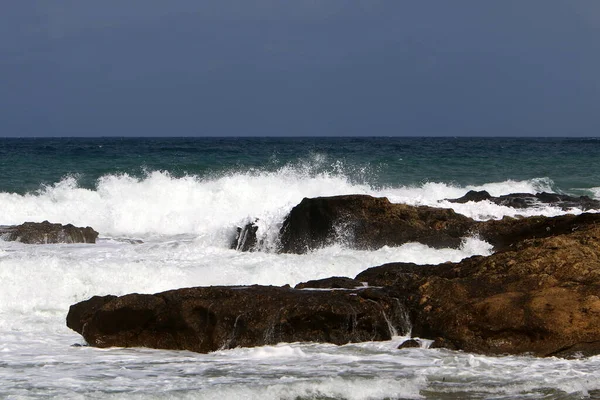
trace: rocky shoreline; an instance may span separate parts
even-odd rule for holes
[[[281,229],[281,252],[302,253],[339,241],[358,249],[371,249],[417,241],[433,247],[458,247],[465,236],[476,235],[494,245],[495,253],[487,257],[477,256],[454,263],[431,265],[392,263],[367,269],[355,277],[336,277],[299,284],[296,288],[264,286],[184,288],[151,295],[136,294],[96,297],[70,306],[66,325],[81,334],[90,345],[101,347],[118,346],[137,346],[205,352],[241,346],[258,346],[280,342],[309,341],[339,344],[362,341],[388,340],[392,334],[406,334],[434,341],[432,346],[492,355],[509,354],[574,357],[600,354],[600,214],[592,213],[554,217],[506,218],[498,221],[476,221],[446,209],[391,204],[386,198],[353,195],[305,199],[289,213]],[[258,250],[245,243],[256,244],[256,238],[248,237],[257,230],[251,226],[245,231],[241,227],[237,237],[244,237],[244,244],[232,243],[240,250]],[[576,199],[557,199],[570,205]]]

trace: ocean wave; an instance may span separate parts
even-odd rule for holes
[[[588,189],[587,189],[592,195],[593,198],[599,200],[600,200],[600,187],[593,187]]]
[[[505,215],[526,214],[556,215],[565,212],[551,207],[542,207],[536,210],[517,210],[487,203],[455,204],[446,202],[445,199],[460,197],[470,190],[486,190],[494,196],[518,192],[552,191],[552,181],[547,178],[518,181],[509,180],[474,186],[461,186],[440,182],[426,182],[420,185],[378,188],[368,184],[353,181],[341,166],[334,172],[315,172],[314,163],[306,165],[285,166],[274,171],[253,170],[206,177],[190,175],[176,178],[167,172],[149,170],[143,177],[110,174],[100,177],[93,189],[80,187],[77,176],[67,176],[57,183],[45,186],[35,192],[26,194],[0,193],[0,224],[19,224],[26,221],[48,221],[94,227],[103,236],[128,236],[147,237],[155,235],[168,235],[191,234],[201,238],[209,245],[225,246],[229,242],[237,226],[255,218],[259,218],[259,235],[263,238],[276,235],[285,215],[305,197],[312,197],[351,194],[363,194],[388,197],[392,202],[453,208],[460,213],[480,219],[500,218]]]

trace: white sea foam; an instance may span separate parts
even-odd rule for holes
[[[495,196],[509,193],[550,191],[552,182],[545,178],[526,181],[507,181],[475,186],[459,187],[444,183],[429,182],[418,186],[405,186],[385,188],[374,188],[367,184],[352,183],[344,173],[313,173],[302,168],[285,167],[273,172],[253,171],[216,177],[173,177],[167,173],[158,171],[150,172],[143,179],[125,175],[105,175],[99,179],[94,190],[79,187],[75,177],[67,177],[59,182],[28,194],[0,193],[0,224],[17,224],[27,221],[51,221],[93,227],[105,236],[136,236],[145,238],[160,235],[194,234],[207,245],[227,246],[235,227],[259,217],[259,236],[273,239],[277,234],[281,222],[290,209],[305,197],[311,197],[347,194],[368,194],[376,196],[387,196],[392,202],[447,207],[477,219],[501,218],[506,215],[557,215],[565,212],[557,208],[542,206],[536,209],[518,210],[485,202],[461,204],[448,203],[443,199],[460,197],[470,190],[486,190]]]

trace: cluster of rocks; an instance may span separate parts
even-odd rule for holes
[[[516,193],[496,197],[492,196],[486,191],[469,191],[463,197],[456,199],[447,199],[451,202],[458,203],[489,201],[495,204],[520,209],[536,206],[542,204],[550,205],[565,210],[576,208],[583,210],[600,210],[600,201],[592,199],[587,196],[583,196],[577,197],[552,193],[543,192],[535,194],[525,193]]]
[[[345,195],[331,197],[305,198],[286,216],[279,234],[281,252],[300,254],[336,243],[344,242],[348,247],[364,250],[372,250],[387,246],[397,246],[410,242],[419,242],[435,248],[458,248],[465,236],[476,235],[493,245],[497,251],[508,248],[528,237],[544,237],[574,229],[589,218],[588,213],[582,216],[566,215],[555,218],[542,217],[518,218],[505,217],[501,220],[477,221],[448,209],[391,203],[387,198],[377,198],[365,195]],[[492,200],[497,203],[519,208],[531,205],[531,199],[561,208],[600,209],[600,202],[585,196],[577,197],[547,193],[531,194],[514,194],[492,198],[486,191],[477,192],[471,191],[461,198],[448,201],[459,203],[470,201]],[[255,251],[259,243],[257,236],[258,227],[255,220],[240,228],[230,247],[242,251]]]
[[[241,346],[256,346],[284,341],[313,341],[339,344],[369,340],[388,340],[393,334],[410,332],[416,337],[433,340],[433,346],[487,354],[532,354],[540,356],[572,356],[600,354],[600,214],[565,215],[553,218],[537,217],[479,222],[445,209],[392,204],[387,199],[355,195],[302,200],[285,219],[280,234],[282,252],[302,253],[343,239],[351,248],[372,249],[417,241],[434,247],[458,247],[464,236],[476,234],[494,245],[496,252],[489,257],[475,256],[456,263],[425,265],[393,263],[367,269],[355,277],[336,277],[299,284],[295,288],[263,286],[186,288],[157,294],[95,297],[72,306],[67,317],[67,325],[81,334],[92,346],[141,346],[169,349],[185,349],[202,352]],[[257,233],[251,223],[245,228],[246,235]],[[253,248],[237,243],[236,248],[249,251]],[[247,235],[243,243],[257,243]]]

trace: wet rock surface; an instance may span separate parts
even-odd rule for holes
[[[520,354],[527,353],[539,356],[555,356],[571,357],[600,354],[600,226],[582,231],[540,239],[529,239],[522,242],[517,251],[506,251],[486,257],[471,257],[459,263],[450,263],[431,266],[419,266],[414,264],[394,263],[368,269],[357,276],[357,280],[391,288],[399,295],[404,294],[403,299],[410,311],[413,335],[435,340],[433,346],[487,354]]]
[[[342,242],[350,248],[361,249],[376,249],[386,246],[398,246],[410,242],[418,242],[436,248],[458,248],[465,237],[476,235],[493,245],[496,251],[510,249],[524,239],[548,237],[583,229],[600,222],[600,214],[592,213],[585,213],[581,215],[564,215],[556,217],[504,218],[502,220],[478,221],[456,213],[450,209],[414,206],[390,203],[387,198],[377,198],[365,195],[348,195],[346,196],[323,197],[310,199],[306,198],[289,213],[281,227],[281,251],[285,253],[302,253],[332,244]]]
[[[415,348],[419,348],[421,347],[421,343],[418,341],[414,339],[410,339],[405,341],[398,346],[398,349]]]
[[[119,297],[111,296],[97,297],[71,306],[67,318],[67,325],[81,334],[90,345],[100,347],[120,346],[125,347],[148,347],[164,349],[182,349],[200,352],[207,352],[241,346],[248,347],[275,344],[281,342],[311,341],[341,344],[353,342],[389,340],[393,329],[403,332],[407,329],[405,316],[399,303],[388,291],[381,289],[369,289],[353,291],[315,291],[266,286],[250,286],[246,287],[203,287],[180,289],[152,295],[146,294],[131,294]]]
[[[500,220],[494,220],[478,222],[474,225],[472,231],[482,239],[493,245],[496,252],[519,248],[521,242],[528,239],[536,239],[568,234],[592,228],[600,223],[600,214],[596,213],[584,213],[579,215],[574,215],[570,214],[553,217],[536,216],[517,219],[509,217],[505,217]]]
[[[600,210],[600,201],[592,199],[587,196],[582,196],[578,197],[544,192],[534,194],[528,193],[517,193],[494,197],[490,195],[487,191],[469,191],[465,196],[455,199],[448,199],[448,201],[456,203],[478,202],[486,200],[499,205],[520,209],[537,206],[543,204],[558,207],[564,210],[575,208],[583,210]]]
[[[280,233],[282,252],[299,254],[337,242],[343,242],[350,247],[358,249],[376,249],[387,245],[392,246],[415,241],[437,248],[458,247],[464,235],[473,226],[473,220],[454,212],[453,210],[429,207],[418,207],[390,203],[387,198],[377,198],[365,195],[340,196],[305,199],[291,210],[283,223]]]
[[[365,287],[364,283],[357,280],[345,277],[331,277],[318,280],[313,280],[305,282],[300,283],[295,286],[296,289],[307,289],[311,288],[316,289],[320,288],[331,289],[352,289],[361,288]]]
[[[95,243],[99,233],[89,227],[76,227],[71,224],[64,225],[45,221],[40,223],[30,222],[26,222],[20,225],[12,226],[4,226],[0,227],[0,238],[6,241],[15,241],[30,244],[67,243]]]
[[[257,236],[258,227],[255,220],[254,222],[250,222],[246,224],[242,227],[237,227],[236,231],[236,235],[230,245],[230,249],[246,252],[247,251],[253,251],[257,250],[258,241]]]

